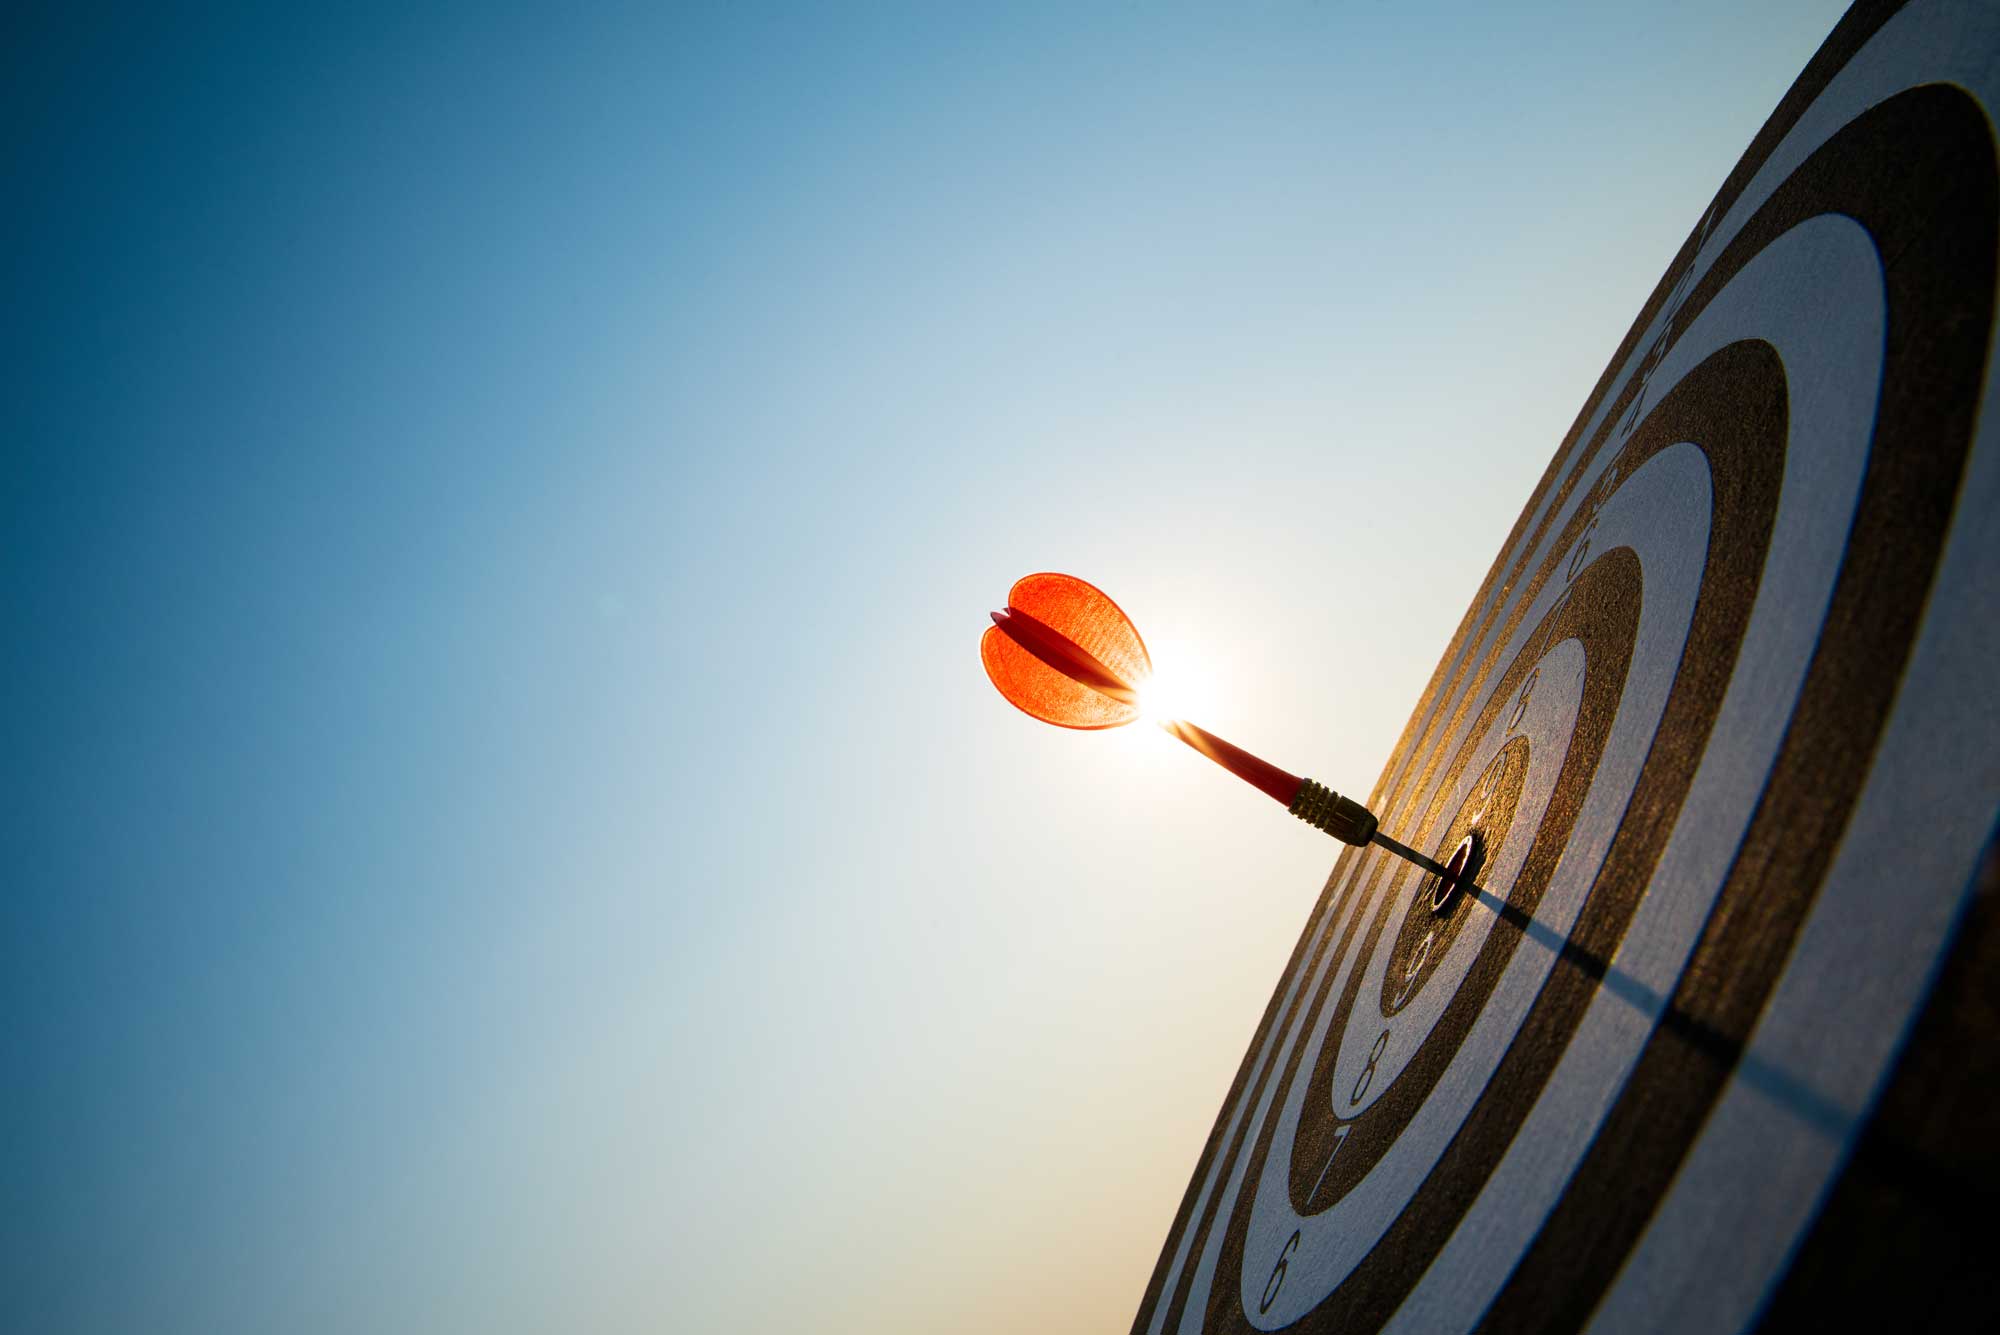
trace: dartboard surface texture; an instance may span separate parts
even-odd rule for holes
[[[1135,1331],[1739,1330],[1807,1327],[2000,1328],[2000,1270],[1986,1254],[2000,1194],[2000,957],[1994,841],[2000,782],[2000,414],[1994,413],[2000,4],[1918,0],[1857,6],[1834,31],[1706,210],[1582,409],[1461,623],[1369,801],[1385,828],[1441,861],[1471,837],[1477,885],[1436,904],[1419,871],[1376,848],[1345,850],[1312,912],[1200,1157],[1138,1312]]]

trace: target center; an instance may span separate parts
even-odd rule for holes
[[[1478,833],[1474,831],[1466,834],[1445,864],[1446,875],[1430,874],[1427,884],[1432,912],[1443,917],[1458,898],[1461,887],[1472,882],[1482,860],[1483,849]]]

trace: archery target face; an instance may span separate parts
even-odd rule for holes
[[[1711,205],[1585,407],[1475,599],[1370,801],[1385,830],[1442,861],[1470,835],[1479,851],[1476,886],[1435,908],[1423,874],[1376,848],[1344,852],[1280,983],[1175,1219],[1134,1330],[1733,1329],[1841,1312],[1859,1294],[1911,1285],[1867,1239],[1892,1229],[1969,1256],[1991,1195],[1968,1230],[1927,1179],[1957,1173],[1975,1195],[1995,1189],[1995,1139],[1950,1130],[1992,1125],[1994,1059],[1951,1055],[1990,1047],[1992,940],[1982,879],[2000,799],[1999,427],[1981,414],[1994,378],[2000,11],[1973,3],[1860,6],[1843,21]]]

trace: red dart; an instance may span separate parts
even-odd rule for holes
[[[1135,625],[1109,597],[1085,581],[1060,573],[1037,573],[1018,580],[1009,592],[1007,609],[991,613],[994,624],[981,639],[981,658],[989,678],[1008,702],[1037,719],[1064,727],[1093,730],[1121,726],[1140,718],[1139,689],[1152,675],[1152,663]],[[1188,745],[1280,803],[1300,819],[1348,843],[1361,846],[1374,842],[1447,880],[1456,880],[1443,866],[1379,832],[1375,815],[1362,805],[1310,779],[1291,774],[1193,724],[1179,720],[1162,720],[1162,726]]]

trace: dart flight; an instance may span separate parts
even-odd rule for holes
[[[992,624],[981,640],[981,658],[989,678],[1010,703],[1040,721],[1084,731],[1118,727],[1141,718],[1140,692],[1152,675],[1152,662],[1137,628],[1112,599],[1084,580],[1065,574],[1046,572],[1022,577],[1009,592],[1007,609],[991,613]],[[1373,842],[1443,878],[1452,879],[1445,867],[1379,832],[1376,816],[1365,807],[1308,778],[1294,775],[1183,719],[1161,719],[1161,726],[1197,751],[1285,806],[1292,814],[1342,841],[1362,847]]]

